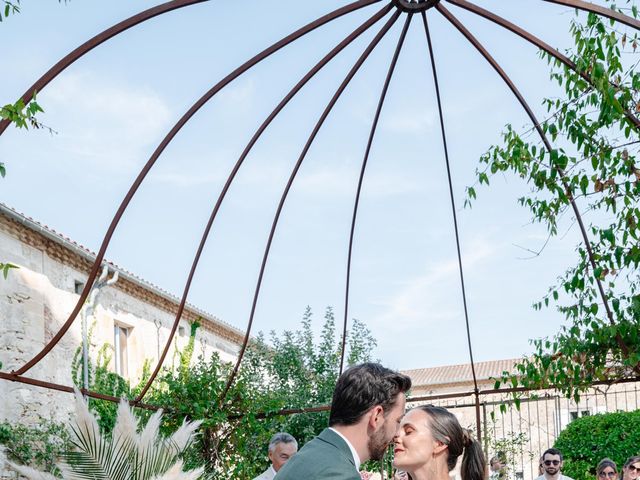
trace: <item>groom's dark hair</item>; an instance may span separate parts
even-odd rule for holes
[[[358,422],[363,415],[373,407],[379,405],[383,408],[385,415],[394,404],[399,394],[406,392],[411,388],[411,379],[405,375],[386,368],[376,363],[364,363],[347,369],[339,378],[334,391],[329,420],[329,426],[340,425],[352,425]]]

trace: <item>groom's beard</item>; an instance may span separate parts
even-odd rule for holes
[[[377,461],[382,460],[389,443],[386,439],[386,434],[384,426],[376,432],[369,438],[368,443],[368,448],[370,455],[370,459]]]

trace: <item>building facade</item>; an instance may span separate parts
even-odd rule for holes
[[[0,371],[9,372],[21,366],[39,352],[64,323],[75,306],[86,281],[95,255],[67,238],[4,205],[0,205],[0,261],[11,263],[19,267],[10,270],[7,279],[0,279]],[[145,362],[154,367],[167,340],[179,305],[180,300],[113,264],[106,261],[102,286],[95,289],[70,329],[48,355],[25,374],[30,377],[63,385],[72,385],[72,362],[82,344],[82,323],[86,320],[91,361],[107,361],[109,368],[135,384],[140,380]],[[66,419],[72,405],[70,394],[0,379],[0,420],[29,423],[39,417],[60,421]],[[164,364],[170,367],[176,350],[184,349],[189,339],[192,321],[200,324],[195,336],[194,359],[201,354],[208,356],[215,352],[225,361],[235,360],[245,333],[188,304]]]

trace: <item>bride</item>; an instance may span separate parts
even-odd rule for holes
[[[450,480],[449,472],[455,468],[459,456],[463,454],[461,469],[462,480],[484,480],[486,476],[486,465],[482,448],[478,441],[472,438],[469,431],[462,428],[455,416],[444,408],[431,405],[424,405],[410,410],[402,419],[400,429],[394,440],[394,465],[397,469],[406,471],[412,480]]]

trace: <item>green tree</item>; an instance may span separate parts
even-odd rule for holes
[[[91,360],[91,354],[88,359],[89,390],[119,398],[133,398],[140,392],[150,375],[150,363],[146,359],[143,365],[143,371],[140,381],[133,389],[127,380],[111,370],[113,346],[106,343],[100,347],[97,353],[95,362]],[[101,432],[108,433],[112,431],[115,425],[118,406],[112,402],[100,399],[88,398],[89,407],[96,413]],[[75,386],[79,389],[83,387],[83,371],[82,344],[76,348],[71,364],[72,379]],[[94,321],[88,332],[88,345],[91,350],[91,340],[96,325]]]
[[[231,365],[224,363],[215,355],[209,359],[200,358],[188,369],[181,368],[164,372],[155,383],[148,401],[168,407],[164,427],[169,431],[176,428],[183,417],[202,420],[200,434],[184,460],[189,467],[204,464],[207,474],[215,478],[253,478],[267,467],[267,446],[270,436],[277,431],[288,431],[303,445],[328,425],[328,412],[276,415],[280,410],[315,407],[329,404],[338,375],[341,341],[337,338],[334,315],[331,308],[327,308],[320,336],[317,342],[313,332],[313,313],[307,306],[299,329],[278,334],[271,332],[269,342],[261,332],[249,347],[236,379],[221,406],[217,401],[231,372]],[[348,337],[347,363],[357,363],[368,360],[376,342],[364,324],[356,320]]]
[[[491,147],[481,159],[477,172],[477,184],[489,184],[492,175],[510,173],[525,182],[529,190],[518,202],[530,211],[533,221],[545,225],[550,237],[557,236],[564,216],[575,215],[574,208],[582,212],[584,232],[589,240],[576,245],[573,263],[534,307],[540,310],[554,304],[567,320],[554,337],[533,340],[534,353],[518,365],[515,372],[506,372],[500,382],[535,388],[557,385],[567,396],[577,396],[596,380],[614,380],[640,372],[640,250],[638,226],[640,222],[640,166],[637,162],[639,139],[636,115],[640,112],[640,76],[633,65],[625,65],[624,56],[636,57],[637,36],[611,21],[589,13],[584,22],[573,20],[570,29],[575,44],[566,54],[576,65],[577,73],[545,53],[541,54],[551,64],[551,78],[563,88],[563,97],[543,100],[549,115],[539,126],[550,141],[550,149],[535,136],[535,129],[519,133],[508,124],[503,135],[503,144]],[[625,13],[637,16],[637,7],[627,0]],[[476,189],[468,187],[468,202],[476,197]]]
[[[26,425],[22,423],[14,424],[5,421],[0,424],[0,445],[5,446],[7,458],[11,461],[26,465],[51,474],[59,475],[59,470],[55,465],[71,447],[70,439],[64,424],[41,418],[33,425]]]
[[[335,320],[333,310],[330,306],[325,311],[324,322],[317,347],[311,328],[312,316],[311,310],[308,306],[303,317],[302,328],[294,332],[286,331],[279,335],[271,331],[271,345],[266,345],[262,336],[258,337],[254,351],[260,354],[256,359],[259,363],[258,370],[264,372],[263,377],[269,380],[266,386],[271,393],[284,401],[284,408],[305,408],[330,404],[339,373],[340,355],[342,340],[337,338]],[[328,412],[322,413],[306,413],[289,416],[278,421],[282,429],[295,436],[300,443],[306,443],[328,425]],[[354,318],[351,330],[347,335],[347,349],[345,357],[347,366],[371,360],[371,353],[378,344],[364,323]]]

